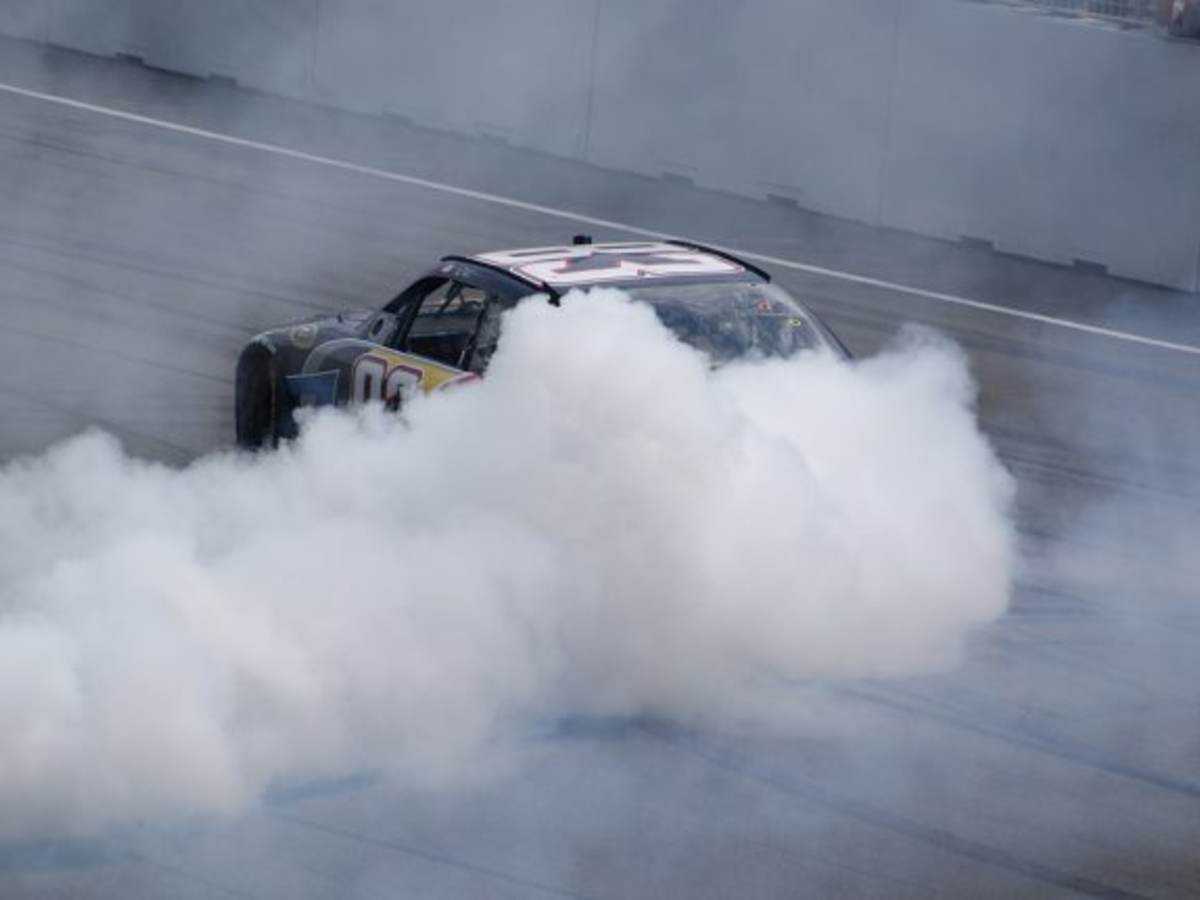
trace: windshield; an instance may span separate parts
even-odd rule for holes
[[[839,353],[838,347],[826,338],[813,318],[781,288],[765,282],[708,282],[632,288],[628,290],[630,296],[653,306],[661,321],[686,343],[707,353],[716,364],[740,358],[788,357],[802,350],[828,347]]]

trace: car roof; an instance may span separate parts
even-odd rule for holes
[[[561,290],[602,285],[631,285],[649,280],[696,281],[749,277],[769,280],[766,273],[719,250],[673,241],[650,241],[593,243],[585,240],[577,244],[490,252],[465,258],[490,268],[502,270],[524,281]]]

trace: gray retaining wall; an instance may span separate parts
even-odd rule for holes
[[[8,0],[0,6],[0,32],[99,54],[134,54],[150,64],[203,76],[217,73],[256,88],[367,112],[404,115],[421,124],[504,139],[514,144],[622,170],[684,176],[704,185],[753,196],[779,195],[817,211],[954,240],[965,237],[991,241],[999,249],[1053,261],[1102,263],[1113,273],[1195,291],[1200,281],[1200,45],[955,0],[409,0]]]

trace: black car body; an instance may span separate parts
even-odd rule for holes
[[[396,406],[409,390],[429,391],[476,378],[484,373],[500,335],[501,314],[532,294],[543,294],[554,305],[568,289],[614,286],[651,305],[662,321],[684,341],[705,351],[717,362],[748,355],[785,356],[802,349],[826,348],[839,356],[849,355],[835,335],[808,310],[771,282],[768,273],[723,252],[680,242],[593,243],[578,237],[574,245],[445,257],[437,267],[412,283],[383,307],[317,317],[265,332],[252,339],[239,357],[236,384],[236,424],[238,445],[251,448],[271,444],[297,433],[292,411],[301,406],[379,402]]]

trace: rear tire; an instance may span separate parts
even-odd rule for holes
[[[243,449],[254,450],[277,447],[279,439],[279,380],[274,358],[270,351],[258,345],[252,345],[244,351],[238,362],[236,381],[235,422],[237,445]]]

